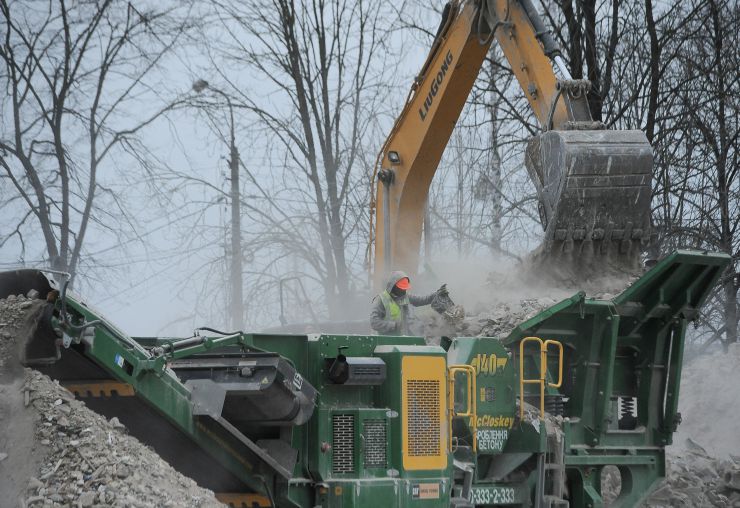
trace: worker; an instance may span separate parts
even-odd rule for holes
[[[409,305],[416,307],[432,304],[435,297],[442,291],[447,292],[444,285],[437,291],[425,296],[418,296],[409,294],[410,284],[410,279],[404,271],[394,271],[389,278],[385,290],[375,297],[371,313],[371,327],[381,335],[409,335]]]

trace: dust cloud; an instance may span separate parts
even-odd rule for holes
[[[520,261],[499,257],[482,258],[470,257],[466,258],[440,260],[432,263],[425,277],[433,282],[424,280],[425,287],[432,286],[437,282],[446,283],[456,303],[462,304],[473,313],[483,311],[489,306],[504,303],[515,303],[523,299],[537,299],[544,298],[558,301],[571,296],[580,291],[585,291],[587,296],[595,298],[610,298],[625,289],[640,274],[617,274],[613,271],[604,276],[592,275],[586,278],[576,278],[564,275],[562,271],[551,270],[549,264],[538,264],[530,258]]]
[[[440,260],[429,265],[425,274],[418,277],[422,292],[433,290],[441,283],[446,283],[453,301],[465,308],[465,320],[451,328],[439,318],[428,314],[420,313],[424,325],[420,332],[427,336],[446,335],[493,336],[507,335],[512,328],[560,301],[583,291],[590,297],[609,300],[624,289],[637,277],[626,275],[619,277],[612,275],[581,280],[568,279],[529,260],[519,262],[504,258],[471,258]]]
[[[740,386],[740,343],[730,345],[728,352],[719,351],[695,357],[690,355],[685,357],[679,396],[679,410],[682,416],[682,422],[674,436],[674,446],[681,449],[691,449],[698,445],[705,449],[710,456],[726,459],[734,455],[740,457],[740,434],[737,423],[740,419],[740,398],[737,393]]]

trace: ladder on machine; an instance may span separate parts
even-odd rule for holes
[[[544,341],[538,337],[525,337],[520,341],[519,356],[520,403],[520,419],[524,420],[524,389],[526,384],[537,384],[539,388],[539,416],[540,432],[546,435],[546,450],[538,454],[537,463],[537,479],[535,497],[535,508],[569,508],[569,502],[564,499],[565,487],[564,440],[561,432],[556,428],[549,428],[545,420],[545,391],[546,387],[555,388],[560,388],[563,380],[563,348],[562,343],[549,339]],[[539,376],[535,378],[525,378],[524,357],[525,345],[530,342],[535,342],[539,347],[540,358],[539,365]],[[556,384],[548,380],[547,352],[551,345],[558,349],[558,376]]]

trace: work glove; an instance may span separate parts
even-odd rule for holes
[[[456,326],[463,322],[465,314],[464,308],[460,305],[456,305],[451,298],[445,283],[435,292],[431,305],[431,307],[443,317],[450,325]]]
[[[448,291],[445,282],[435,293],[437,296],[442,297],[449,296],[449,292]]]
[[[450,297],[447,289],[444,283],[434,294],[431,304],[431,307],[438,313],[442,314],[451,308],[454,307],[454,303]]]

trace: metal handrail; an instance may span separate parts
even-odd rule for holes
[[[538,337],[525,337],[520,341],[519,356],[520,399],[520,419],[524,419],[524,384],[539,384],[540,388],[540,419],[545,413],[544,404],[546,387],[559,388],[562,386],[563,378],[563,345],[558,341],[550,339],[544,341]],[[526,342],[537,342],[539,345],[540,355],[539,378],[528,379],[525,377],[524,364],[524,353]],[[555,345],[558,349],[558,379],[557,383],[547,382],[548,367],[547,366],[547,352],[550,345]]]
[[[448,412],[449,416],[448,420],[449,430],[449,448],[452,452],[453,435],[452,437],[452,422],[455,417],[467,417],[471,419],[471,430],[473,438],[473,452],[477,452],[477,423],[476,376],[477,374],[475,368],[470,365],[462,364],[458,365],[453,365],[448,368],[448,393],[449,405]],[[467,381],[466,385],[467,397],[467,406],[465,412],[455,412],[455,375],[459,372],[463,372],[467,374]]]

